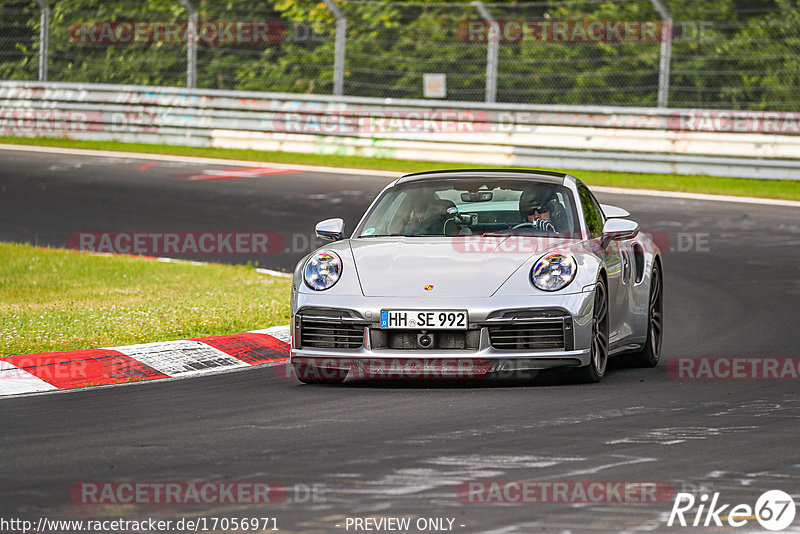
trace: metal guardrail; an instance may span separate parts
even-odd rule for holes
[[[427,101],[185,89],[181,88],[0,81],[0,134],[22,136],[57,136],[71,138],[328,154],[344,154],[412,160],[596,170],[710,175],[795,180],[800,175],[800,114],[749,112],[729,112],[670,109],[468,103]]]

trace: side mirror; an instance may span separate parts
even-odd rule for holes
[[[315,228],[315,233],[318,238],[328,241],[337,241],[343,239],[344,223],[343,219],[339,218],[332,218],[319,222]]]
[[[603,212],[607,218],[622,218],[630,216],[630,214],[626,209],[620,208],[616,206],[601,204],[601,208]]]
[[[611,241],[616,240],[621,240],[633,238],[637,236],[640,228],[637,222],[625,219],[613,218],[609,218],[605,223],[603,227],[602,242],[602,247],[606,248]]]

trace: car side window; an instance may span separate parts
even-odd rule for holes
[[[590,237],[600,237],[602,233],[604,218],[601,208],[587,187],[582,184],[578,184],[578,190],[583,211]]]

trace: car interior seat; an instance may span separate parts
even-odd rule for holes
[[[572,229],[565,209],[559,200],[554,197],[550,202],[550,219],[555,229],[559,234],[566,235],[572,235]]]
[[[443,227],[445,222],[453,215],[448,213],[448,209],[456,207],[455,203],[449,200],[441,199],[436,199],[430,203],[425,213],[422,218],[420,233],[440,235],[443,234]]]

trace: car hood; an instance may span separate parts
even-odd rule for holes
[[[354,239],[350,242],[362,291],[365,296],[476,297],[489,297],[518,269],[530,258],[564,244],[564,240],[549,240],[543,245],[540,240],[513,236],[491,237],[468,236],[464,238],[438,237],[383,237]]]

